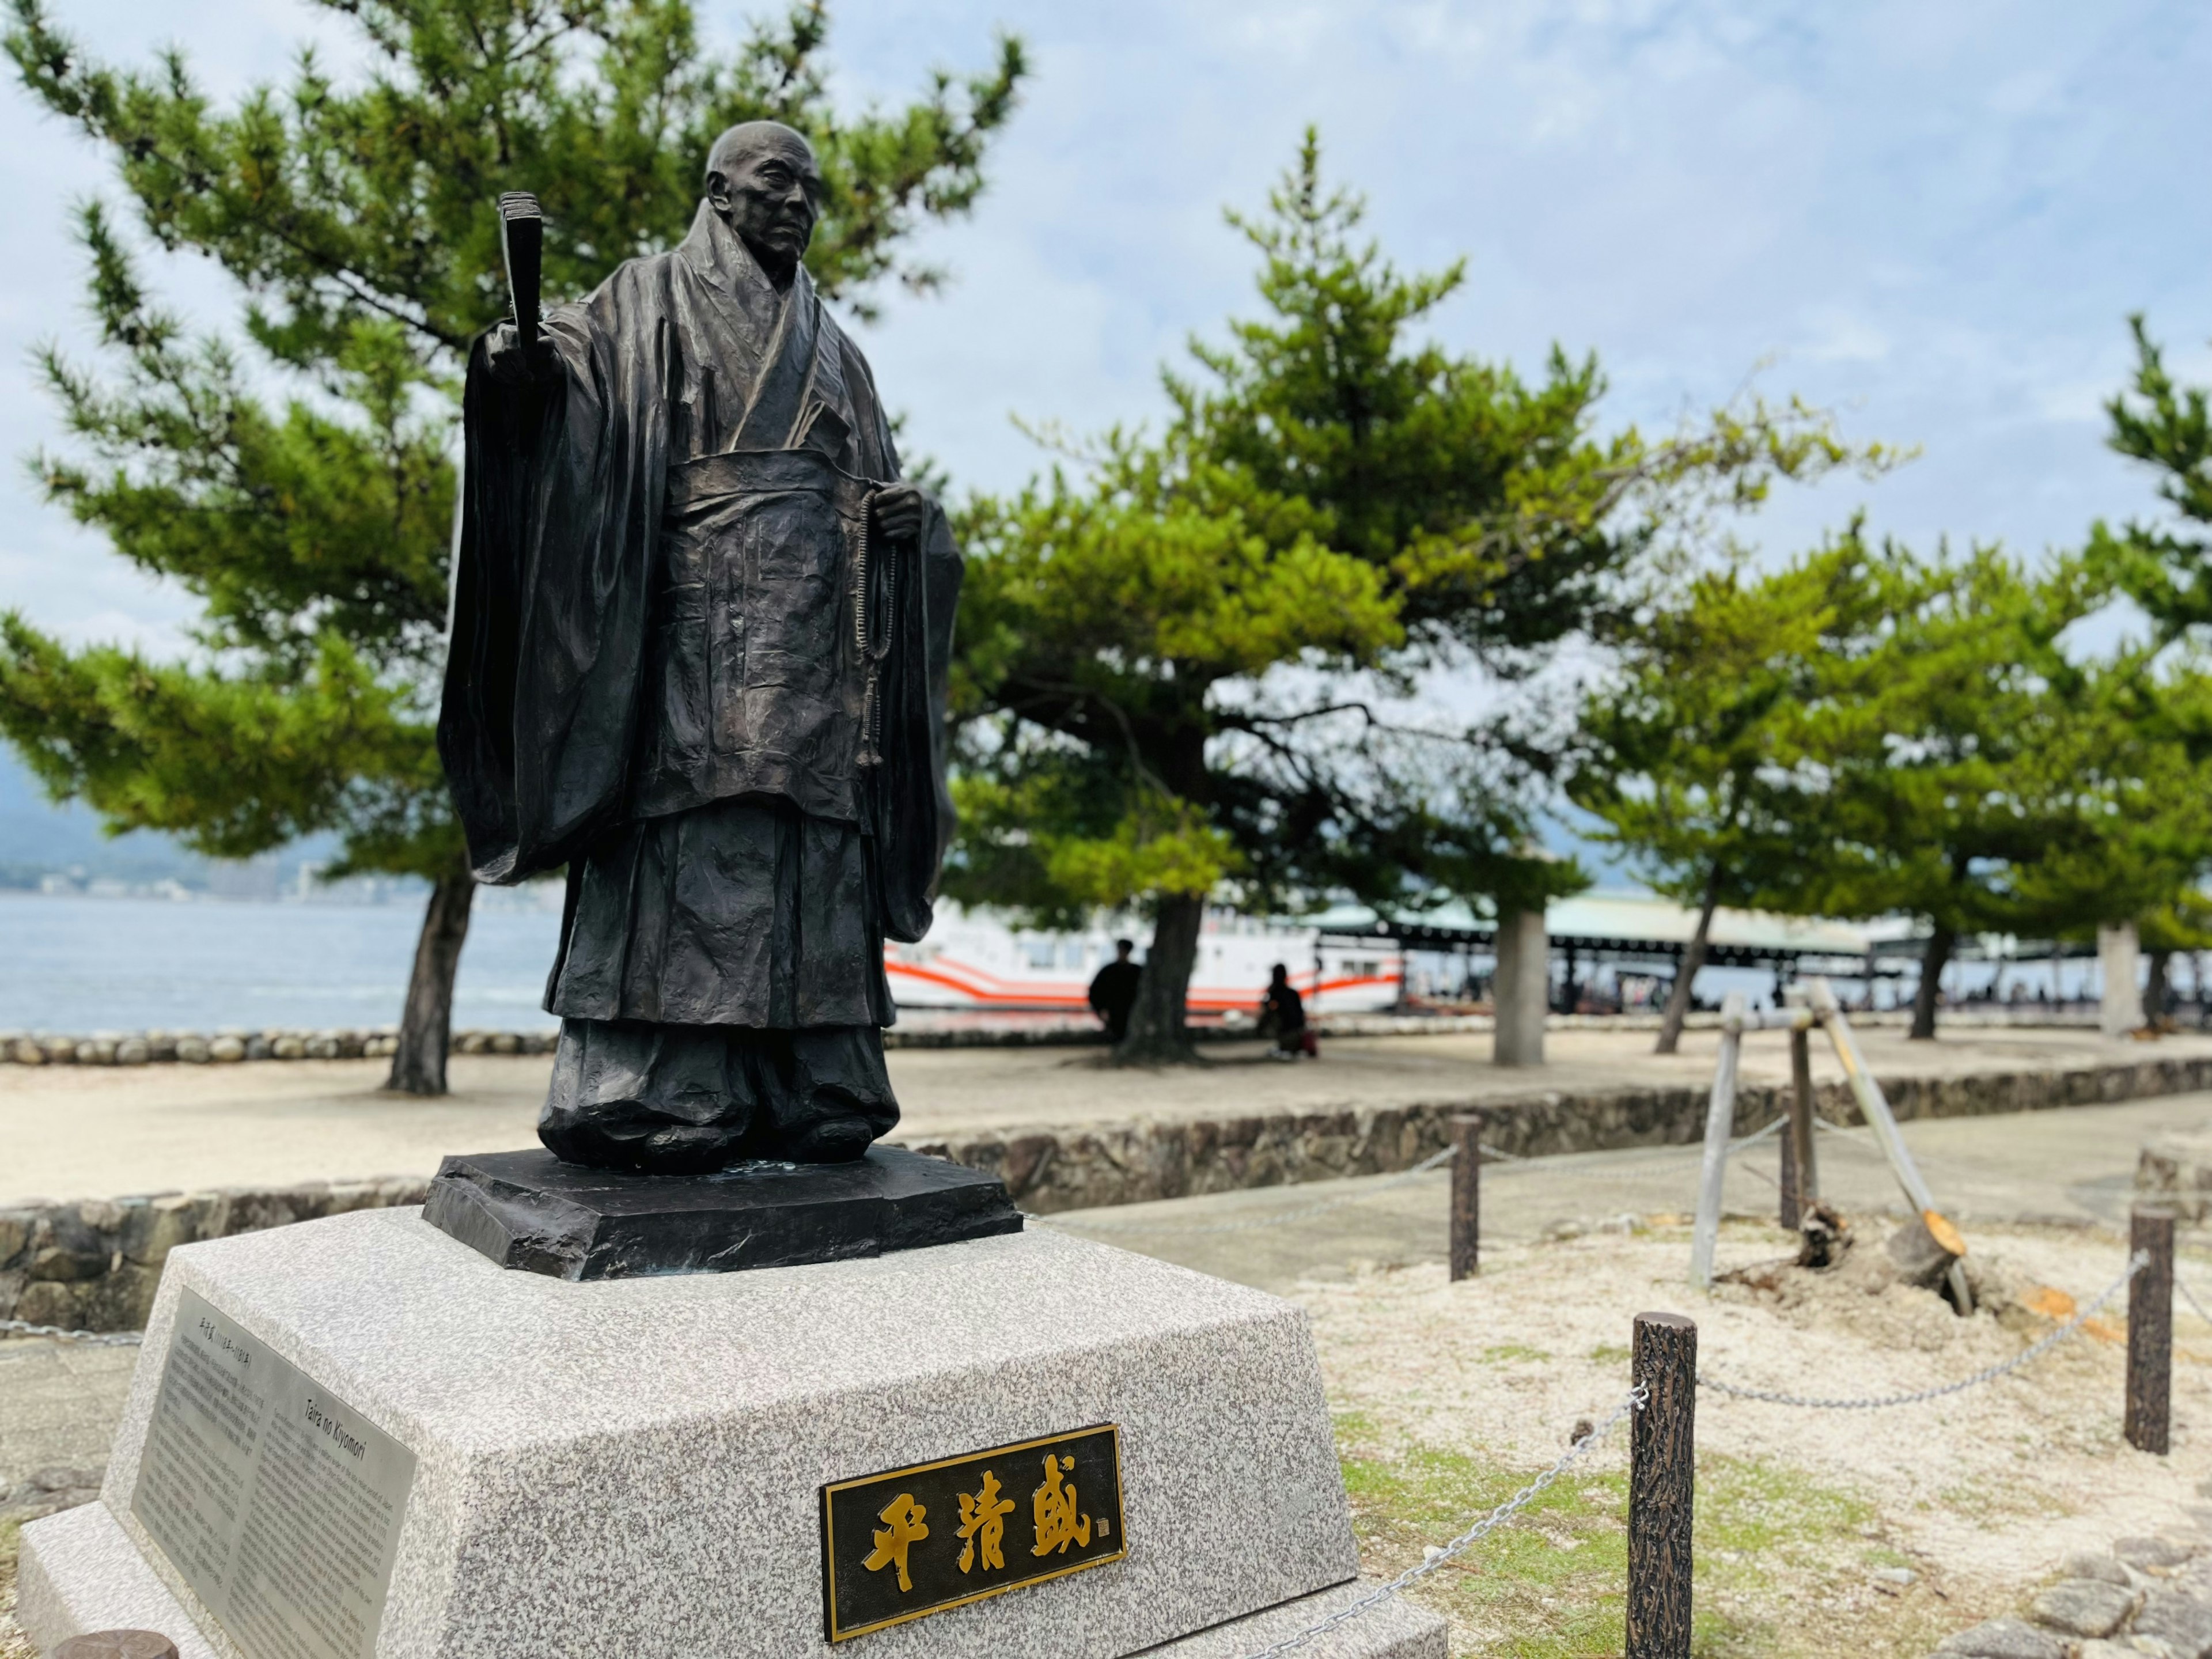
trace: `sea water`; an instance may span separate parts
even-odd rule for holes
[[[0,894],[0,1030],[86,1034],[95,1030],[369,1028],[398,1023],[423,914],[420,901],[369,905]],[[554,908],[478,907],[472,918],[456,982],[454,1029],[551,1030],[557,1023],[538,1006],[557,939],[559,916]]]

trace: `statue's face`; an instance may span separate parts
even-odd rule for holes
[[[811,149],[798,134],[763,124],[763,130],[725,148],[707,181],[708,199],[767,268],[787,271],[805,255],[817,217],[823,185]]]

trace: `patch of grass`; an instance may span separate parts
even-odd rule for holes
[[[1376,1432],[1374,1422],[1370,1413],[1353,1408],[1340,1408],[1331,1407],[1330,1411],[1333,1428],[1339,1443],[1371,1439]]]
[[[1876,1512],[1867,1499],[1762,1461],[1709,1457],[1699,1460],[1696,1513],[1693,1654],[1702,1659],[1916,1659],[1940,1636],[1939,1618],[1901,1598],[1871,1606],[1848,1594],[1870,1566],[1912,1564],[1868,1543],[1865,1532]],[[1626,1573],[1627,1476],[1617,1452],[1599,1455],[1599,1468],[1577,1468],[1519,1515],[1413,1593],[1451,1621],[1454,1653],[1510,1655],[1517,1659],[1607,1659],[1622,1652]],[[1533,1473],[1399,1439],[1383,1440],[1364,1423],[1355,1435],[1339,1419],[1340,1449],[1365,1567],[1391,1574],[1420,1560],[1424,1547],[1445,1541],[1525,1486]]]
[[[1856,1534],[1874,1517],[1873,1505],[1863,1498],[1816,1485],[1798,1474],[1760,1461],[1708,1456],[1698,1459],[1697,1503],[1698,1541],[1706,1548],[1771,1559],[1783,1558],[1810,1543],[1826,1551],[1835,1538]]]
[[[14,1619],[20,1525],[12,1522],[0,1524],[0,1659],[37,1659],[36,1652]]]
[[[1456,1647],[1543,1659],[1620,1652],[1626,1566],[1625,1474],[1581,1471],[1551,1488],[1522,1514],[1426,1583],[1420,1597],[1451,1620]],[[1383,1455],[1346,1454],[1343,1467],[1364,1559],[1371,1567],[1394,1572],[1419,1560],[1425,1546],[1453,1537],[1476,1516],[1510,1498],[1528,1477],[1461,1454],[1407,1445]]]
[[[1632,1350],[1626,1345],[1601,1344],[1591,1350],[1588,1357],[1591,1363],[1603,1365],[1628,1364],[1632,1358]]]
[[[1480,1362],[1486,1364],[1500,1364],[1521,1362],[1547,1363],[1553,1357],[1547,1352],[1517,1344],[1508,1344],[1486,1347],[1479,1356]]]
[[[1932,1506],[1923,1500],[1919,1508],[1941,1507],[1944,1511],[1975,1520],[2001,1520],[2027,1515],[2063,1515],[2069,1512],[2069,1506],[2032,1479],[2009,1480],[1984,1480],[1943,1489]]]

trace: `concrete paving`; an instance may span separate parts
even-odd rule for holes
[[[1384,1176],[1061,1213],[1048,1224],[1279,1293],[1304,1279],[1343,1277],[1361,1265],[1405,1265],[1444,1259],[1449,1172],[1441,1170],[1418,1176]],[[1905,1123],[1902,1132],[1938,1202],[1966,1230],[1997,1222],[2124,1226],[2140,1142],[2166,1129],[2212,1124],[2212,1094],[2190,1094],[2103,1106]],[[1626,1217],[1692,1218],[1701,1156],[1694,1147],[1578,1154],[1485,1167],[1481,1203],[1483,1238],[1502,1244],[1526,1242],[1554,1227],[1597,1228]],[[1821,1194],[1848,1213],[1903,1212],[1903,1200],[1885,1158],[1863,1135],[1822,1135],[1819,1152]],[[1771,1139],[1733,1160],[1723,1191],[1727,1212],[1774,1218],[1778,1205],[1779,1151]]]
[[[114,1196],[151,1191],[433,1172],[442,1154],[530,1146],[550,1061],[543,1057],[456,1056],[449,1097],[427,1101],[382,1093],[385,1061],[307,1061],[131,1068],[0,1066],[0,1201]],[[1211,1044],[1200,1066],[1151,1070],[1113,1067],[1096,1048],[896,1049],[890,1065],[905,1114],[898,1138],[920,1140],[1029,1127],[1429,1103],[1478,1104],[1546,1092],[1706,1084],[1712,1073],[1717,1033],[1691,1032],[1676,1056],[1654,1056],[1649,1031],[1553,1030],[1545,1067],[1498,1067],[1487,1033],[1330,1040],[1319,1062],[1273,1063],[1260,1043]],[[2157,1057],[2212,1054],[2212,1035],[2189,1034],[2150,1044],[2104,1039],[2092,1030],[1969,1030],[1915,1044],[1893,1027],[1861,1033],[1870,1064],[1882,1076],[2062,1068]],[[1765,1032],[1747,1038],[1742,1073],[1747,1080],[1779,1082],[1788,1077],[1787,1036]],[[1815,1044],[1816,1075],[1840,1077],[1828,1052]]]
[[[104,1467],[139,1352],[136,1347],[76,1346],[42,1340],[0,1340],[0,1493],[26,1480],[40,1470],[58,1466],[95,1471]]]
[[[1443,1259],[1449,1174],[1439,1170],[1415,1177],[1388,1176],[1065,1213],[1046,1223],[1279,1294],[1306,1280],[1344,1277],[1360,1264],[1411,1264]],[[1937,1197],[1972,1235],[1975,1225],[2020,1220],[2120,1225],[2127,1211],[2138,1143],[2157,1132],[2212,1122],[2212,1093],[2064,1110],[1908,1123],[1903,1131]],[[137,1350],[80,1347],[40,1340],[0,1340],[0,1490],[50,1464],[96,1467],[105,1461]],[[1580,1154],[1485,1169],[1484,1237],[1496,1245],[1527,1240],[1559,1224],[1596,1228],[1624,1216],[1687,1218],[1694,1206],[1698,1155],[1691,1148]],[[1879,1153],[1858,1139],[1832,1135],[1821,1140],[1823,1192],[1850,1212],[1896,1207],[1897,1188]],[[1771,1217],[1776,1200],[1777,1152],[1770,1141],[1733,1164],[1724,1195],[1729,1211]]]

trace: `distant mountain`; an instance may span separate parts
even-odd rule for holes
[[[196,872],[204,862],[182,851],[170,838],[140,832],[119,839],[102,836],[97,815],[81,804],[58,805],[49,801],[34,780],[12,752],[0,745],[0,882],[10,885],[35,884],[37,876],[81,866],[88,873],[138,880],[182,878],[189,867]]]
[[[301,862],[327,860],[333,850],[329,837],[311,838],[247,866],[220,864],[191,853],[167,835],[139,830],[115,838],[102,833],[98,815],[81,803],[52,804],[13,752],[0,744],[0,887],[37,887],[48,876],[139,884],[173,880],[192,888],[228,888],[240,882],[255,890],[290,879]]]

